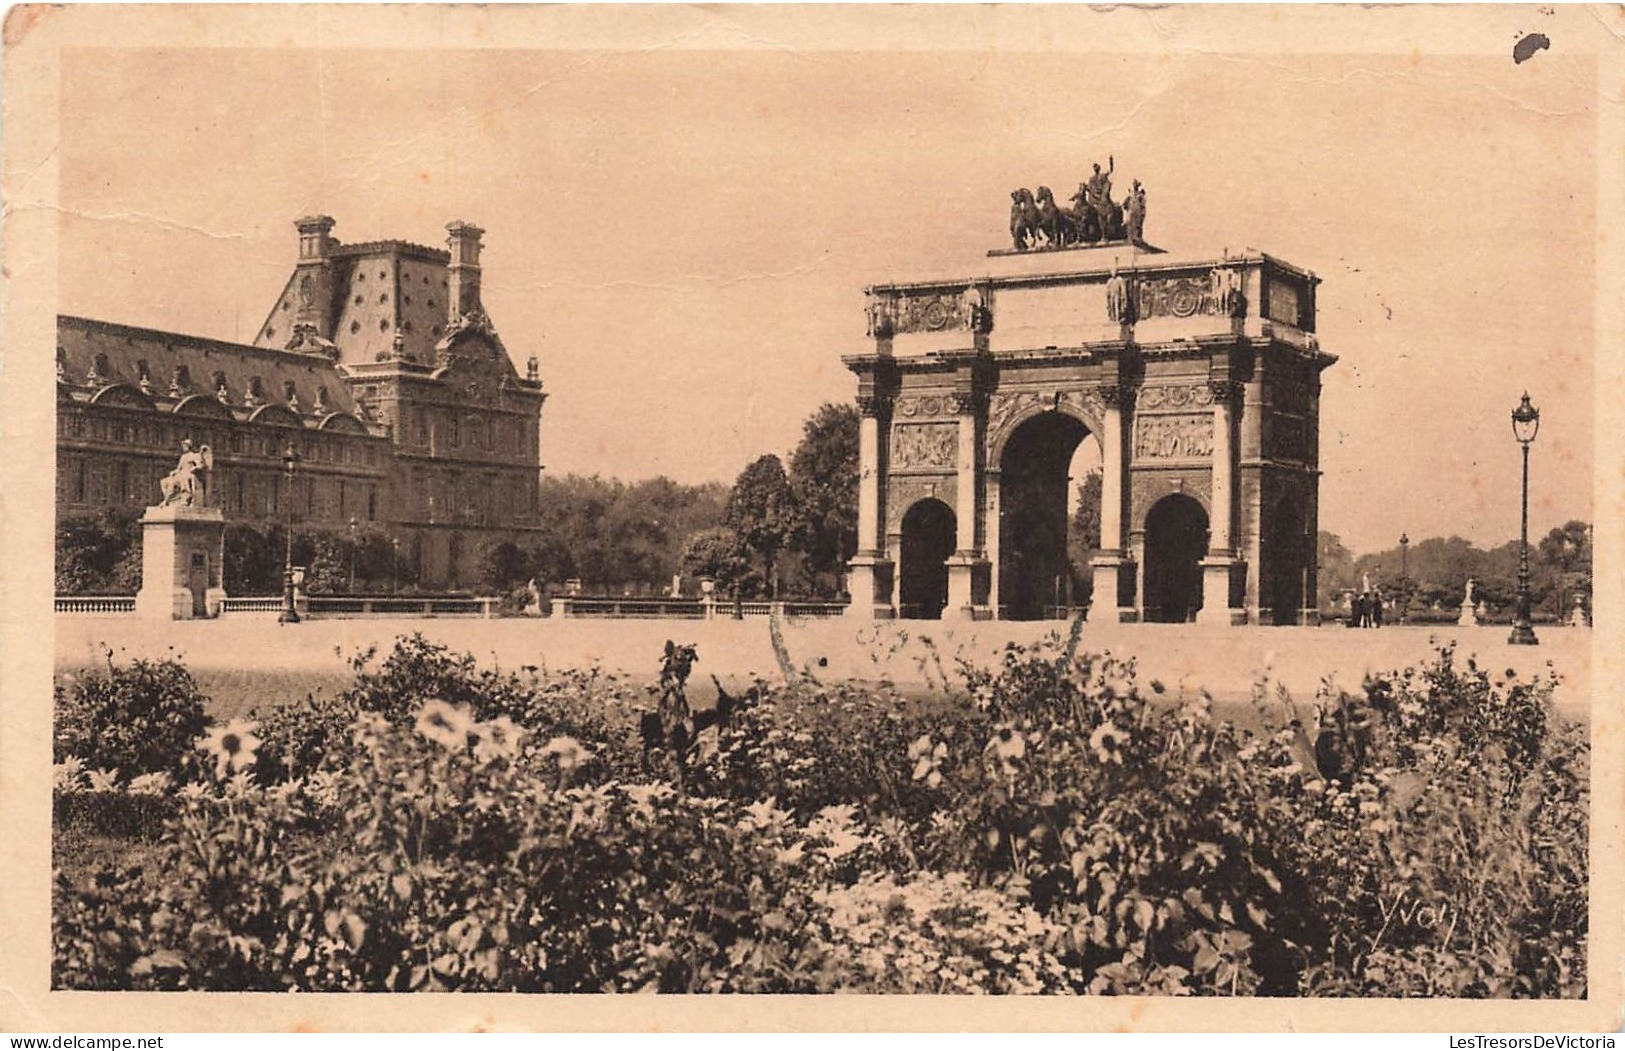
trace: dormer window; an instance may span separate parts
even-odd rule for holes
[[[140,390],[145,394],[150,394],[152,385],[148,362],[144,359],[138,359],[136,363],[138,375],[138,385]]]
[[[289,380],[284,382],[284,399],[289,409],[295,412],[299,412],[299,402],[295,385],[293,381]]]
[[[256,405],[264,400],[264,391],[262,377],[255,375],[250,377],[246,402],[250,405]]]
[[[188,367],[184,364],[174,366],[169,392],[171,396],[177,397],[191,388],[191,384]]]
[[[93,384],[99,384],[105,381],[111,374],[111,369],[107,354],[98,352],[94,357],[92,365],[87,377],[87,382]]]
[[[213,373],[212,380],[216,398],[223,403],[230,403],[230,393],[227,382],[226,374],[222,371],[217,370]]]

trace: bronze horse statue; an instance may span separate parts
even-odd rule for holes
[[[1038,215],[1038,230],[1043,235],[1048,247],[1059,248],[1064,247],[1075,240],[1075,227],[1071,216],[1056,205],[1052,191],[1046,186],[1040,186],[1037,192],[1036,204]]]
[[[1036,246],[1040,232],[1039,227],[1039,209],[1031,191],[1023,188],[1011,192],[1012,202],[1010,228],[1014,249],[1018,251],[1023,251]]]

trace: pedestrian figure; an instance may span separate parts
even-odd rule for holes
[[[1372,621],[1372,627],[1379,628],[1382,626],[1383,618],[1383,600],[1380,590],[1373,593],[1371,605]]]
[[[1355,598],[1355,620],[1358,626],[1362,628],[1370,627],[1369,596],[1366,592],[1362,592]]]

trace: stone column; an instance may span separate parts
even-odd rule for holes
[[[850,599],[846,615],[861,619],[886,618],[893,614],[893,564],[885,557],[880,504],[881,449],[880,445],[881,417],[889,411],[889,399],[876,396],[862,396],[857,400],[860,411],[860,479],[858,499],[858,550],[849,563],[849,585]]]
[[[977,544],[977,438],[980,401],[974,393],[958,392],[953,397],[958,417],[956,468],[956,550],[948,560],[948,595],[944,618],[974,619],[976,603],[976,577],[980,566],[984,565]]]
[[[996,620],[998,615],[1001,495],[1001,474],[999,470],[991,468],[985,472],[984,527],[984,556],[988,565],[988,616]]]
[[[1091,559],[1092,577],[1091,620],[1114,619],[1125,623],[1136,619],[1133,608],[1118,606],[1124,574],[1133,572],[1133,561],[1126,553],[1123,523],[1125,461],[1123,437],[1123,388],[1105,385],[1099,389],[1103,402],[1102,425],[1100,439],[1102,457],[1101,550]]]
[[[1229,625],[1237,623],[1229,604],[1235,556],[1232,546],[1233,497],[1235,472],[1234,403],[1241,386],[1233,381],[1221,380],[1209,384],[1213,399],[1212,488],[1209,553],[1203,561],[1203,605],[1198,617],[1198,623]]]

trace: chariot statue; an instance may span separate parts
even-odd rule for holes
[[[205,444],[195,449],[190,439],[184,439],[181,444],[182,452],[175,468],[160,481],[161,499],[158,506],[172,506],[201,508],[206,505],[208,478],[213,468],[213,459],[210,447]]]

